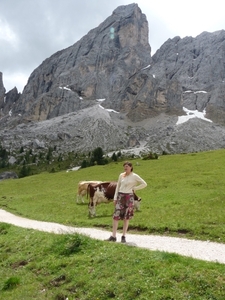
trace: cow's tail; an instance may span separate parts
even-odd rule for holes
[[[90,203],[90,184],[88,184],[87,189],[87,201],[88,199]]]

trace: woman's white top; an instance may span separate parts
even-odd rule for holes
[[[117,197],[119,192],[126,193],[132,193],[138,190],[145,188],[147,185],[147,184],[140,176],[135,173],[132,172],[128,175],[125,174],[127,173],[122,173],[120,174],[114,196],[114,200],[117,200]]]

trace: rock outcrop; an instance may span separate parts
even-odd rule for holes
[[[5,94],[5,104],[3,108],[3,113],[8,114],[6,113],[10,113],[10,115],[13,113],[14,107],[21,94],[17,92],[19,91],[17,89],[15,86],[14,88]]]
[[[17,179],[18,177],[18,175],[14,172],[9,172],[8,171],[0,173],[0,182],[1,180],[12,179]]]
[[[3,113],[3,109],[5,105],[5,93],[6,91],[3,84],[2,73],[1,71],[0,74],[0,117],[4,115]]]

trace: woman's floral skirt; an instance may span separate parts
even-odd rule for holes
[[[126,219],[128,220],[132,218],[134,214],[134,195],[132,194],[122,193],[118,193],[117,201],[115,206],[115,210],[113,214],[113,219],[116,220],[122,220]]]

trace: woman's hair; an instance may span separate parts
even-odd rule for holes
[[[127,161],[127,162],[124,163],[123,166],[127,165],[131,167],[131,171],[133,171],[133,167],[132,163]]]

